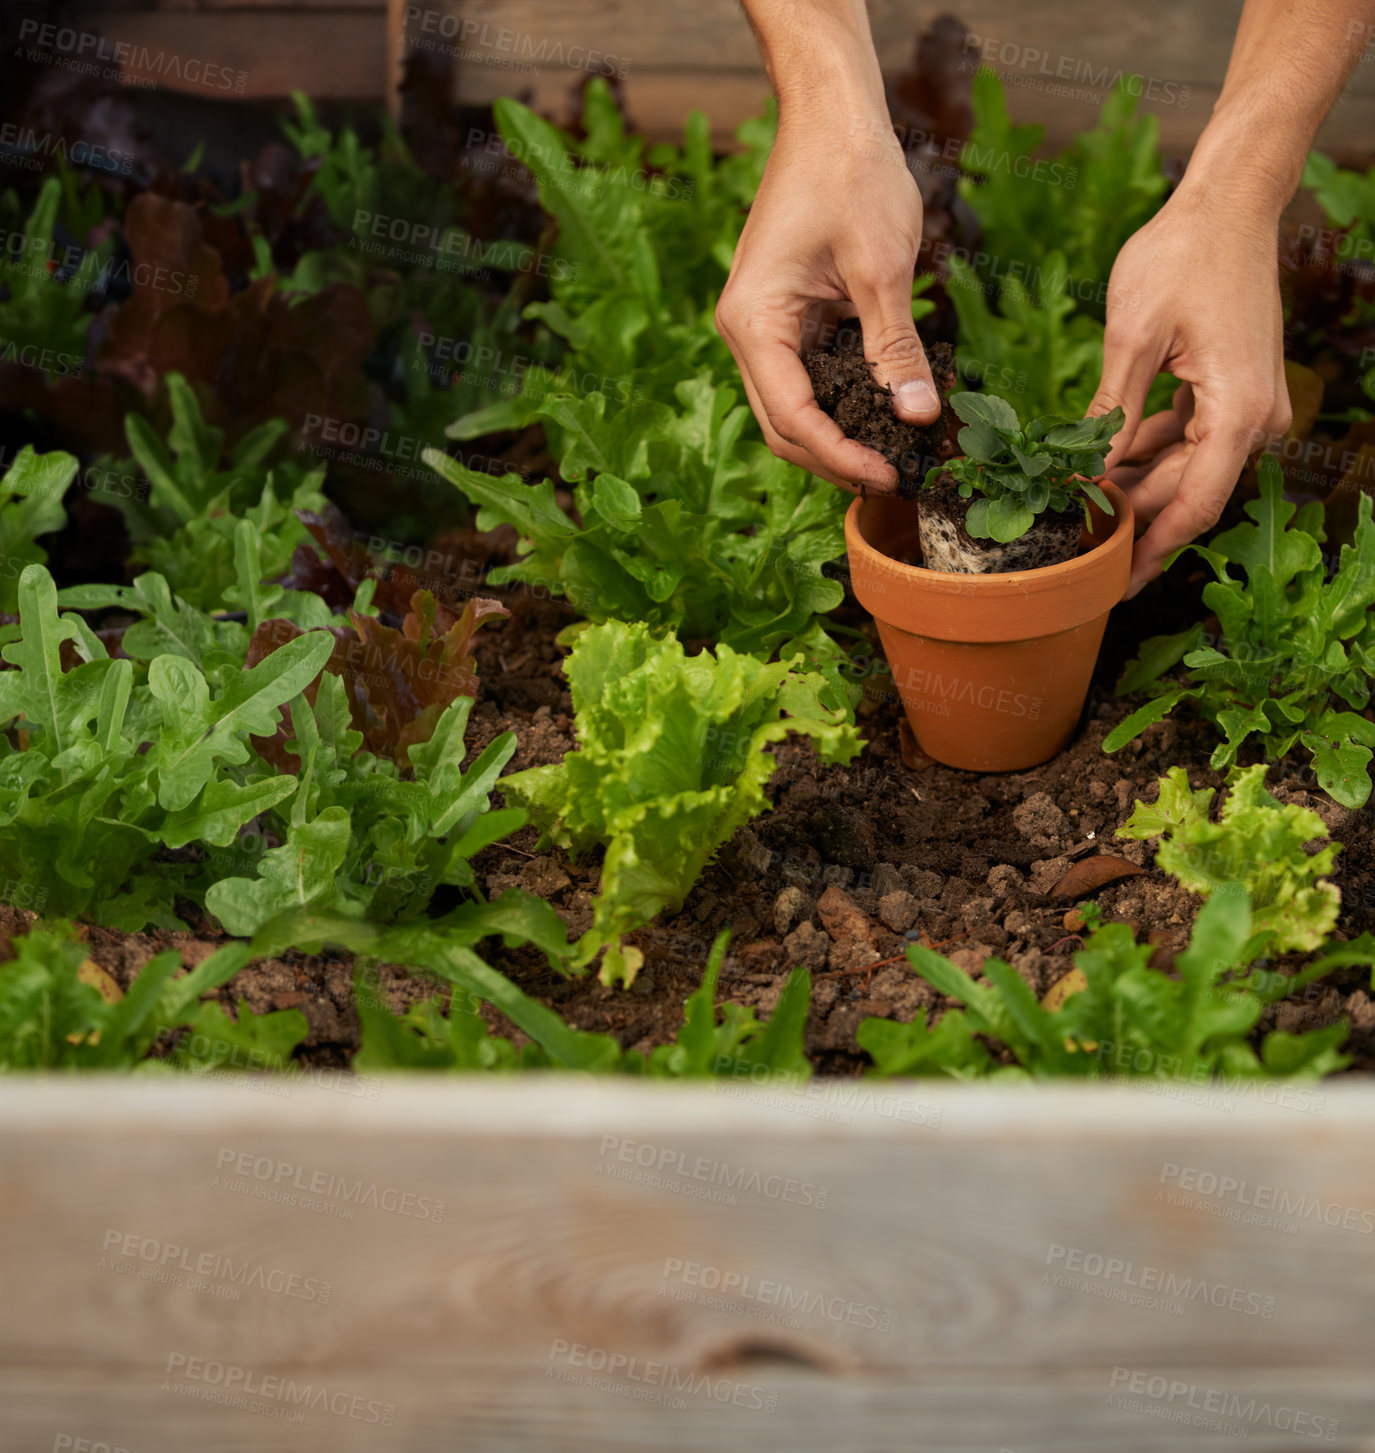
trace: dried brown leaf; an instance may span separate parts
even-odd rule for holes
[[[1051,898],[1077,898],[1084,897],[1109,884],[1131,876],[1142,875],[1146,870],[1123,858],[1104,854],[1080,860],[1072,865],[1049,890],[1047,896]]]

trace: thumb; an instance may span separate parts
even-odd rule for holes
[[[1104,467],[1110,469],[1131,457],[1131,448],[1142,419],[1146,398],[1157,371],[1157,359],[1138,343],[1115,341],[1110,334],[1105,334],[1103,371],[1097,391],[1087,410],[1089,416],[1101,416],[1120,406],[1126,415],[1124,425],[1114,438]]]
[[[875,292],[867,299],[855,298],[864,341],[865,357],[878,381],[890,388],[894,396],[894,411],[900,419],[910,423],[930,424],[940,416],[941,406],[929,364],[912,318],[910,278],[890,289]]]

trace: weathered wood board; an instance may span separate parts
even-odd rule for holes
[[[474,101],[529,91],[536,105],[559,115],[567,109],[569,90],[610,55],[635,123],[655,139],[680,136],[683,117],[693,106],[704,108],[723,144],[740,121],[758,112],[768,84],[738,0],[699,0],[691,6],[644,3],[640,0],[390,0],[389,28],[403,32],[403,47],[418,46],[456,61],[458,94]],[[1142,108],[1158,116],[1164,148],[1185,155],[1206,123],[1221,87],[1242,0],[1166,0],[1146,7],[1135,0],[1062,0],[1034,6],[1015,0],[870,0],[871,27],[884,73],[893,74],[909,64],[916,35],[942,13],[958,14],[970,32],[969,65],[989,64],[1003,76],[1015,120],[1045,124],[1050,142],[1062,142],[1092,124],[1101,102],[1123,69],[1142,77]],[[1375,129],[1375,64],[1362,64],[1319,139],[1337,152],[1367,147]]]
[[[908,1082],[858,1104],[854,1082],[823,1082],[804,1095],[718,1083],[694,1088],[526,1077],[239,1085],[204,1081],[9,1080],[0,1086],[0,1277],[6,1312],[0,1350],[0,1453],[77,1447],[83,1437],[134,1453],[394,1449],[408,1453],[764,1449],[923,1453],[1210,1450],[1247,1446],[1280,1453],[1316,1445],[1356,1453],[1375,1447],[1375,1091],[1363,1086],[1285,1092],[1284,1105],[1194,1090],[1058,1089],[1024,1092]]]
[[[688,110],[699,106],[710,116],[718,144],[727,144],[736,125],[760,110],[768,85],[738,0],[698,0],[691,7],[633,0],[155,0],[108,0],[79,14],[112,41],[204,59],[245,75],[242,97],[270,99],[300,88],[319,98],[395,100],[403,54],[417,44],[455,62],[457,93],[476,102],[519,93],[547,112],[565,114],[575,86],[609,54],[635,121],[652,139],[677,138]],[[1162,144],[1170,154],[1188,154],[1218,96],[1241,0],[1169,0],[1147,7],[1130,0],[1061,0],[1031,7],[1020,0],[870,0],[871,21],[881,62],[890,75],[907,65],[917,33],[946,10],[959,14],[971,32],[970,64],[989,63],[1003,76],[1016,119],[1044,124],[1049,145],[1061,144],[1089,124],[1115,76],[1125,67],[1143,78],[1143,108],[1159,117]],[[1319,143],[1340,156],[1367,150],[1375,130],[1375,56],[1369,52],[1319,135]],[[164,75],[151,78],[172,89],[196,90]]]

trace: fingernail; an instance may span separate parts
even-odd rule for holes
[[[914,380],[903,384],[896,390],[895,397],[897,404],[907,411],[918,413],[928,411],[937,402],[936,395],[930,384],[923,380]]]

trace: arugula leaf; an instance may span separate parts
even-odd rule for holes
[[[997,957],[984,961],[982,984],[936,953],[915,944],[907,953],[913,969],[943,994],[963,1004],[932,1025],[923,1012],[909,1025],[871,1018],[862,1022],[856,1038],[872,1057],[877,1075],[946,1075],[959,1079],[1018,1079],[1072,1076],[1087,1078],[1131,1077],[1244,1084],[1262,1078],[1314,1078],[1343,1068],[1350,1060],[1337,1052],[1348,1024],[1296,1036],[1274,1031],[1264,1037],[1259,1056],[1247,1041],[1267,1004],[1306,981],[1302,975],[1284,979],[1281,988],[1264,993],[1252,979],[1238,977],[1270,935],[1256,932],[1244,884],[1220,884],[1199,912],[1188,948],[1176,958],[1176,978],[1149,967],[1153,945],[1136,943],[1128,924],[1096,924],[1064,981],[1039,1004],[1017,971]],[[1169,810],[1188,814],[1187,785],[1175,783]],[[997,1043],[1011,1056],[1014,1065],[1000,1066],[977,1037]],[[1311,965],[1312,975],[1328,972],[1346,960],[1338,953]],[[1353,961],[1375,963],[1369,944]]]
[[[6,563],[0,578],[0,611],[14,612],[18,602],[18,576],[27,565],[47,562],[47,552],[35,542],[38,537],[61,529],[67,520],[62,499],[78,468],[77,460],[69,454],[55,453],[39,456],[26,444],[0,481],[0,556]]]
[[[80,914],[133,931],[152,921],[171,928],[180,926],[172,911],[173,895],[187,883],[188,867],[151,861],[160,847],[180,847],[195,838],[221,844],[296,786],[294,779],[264,774],[246,739],[252,731],[275,730],[278,710],[318,668],[328,637],[304,638],[268,672],[220,665],[211,680],[181,655],[161,654],[140,680],[131,661],[97,654],[64,670],[61,647],[68,642],[85,646],[79,616],[58,614],[54,582],[43,565],[28,565],[19,578],[20,637],[2,649],[13,670],[0,671],[0,726],[14,729],[0,738],[0,873],[53,914]]]
[[[1259,465],[1259,497],[1243,506],[1250,520],[1216,536],[1208,546],[1190,546],[1211,565],[1217,578],[1204,587],[1203,602],[1220,620],[1220,640],[1204,647],[1201,627],[1183,635],[1148,640],[1118,682],[1118,695],[1146,688],[1154,697],[1107,736],[1104,750],[1115,751],[1186,698],[1224,737],[1210,759],[1216,769],[1231,767],[1242,747],[1252,741],[1274,762],[1300,743],[1312,755],[1320,786],[1345,807],[1362,807],[1371,794],[1369,764],[1375,752],[1375,725],[1362,712],[1370,702],[1375,656],[1375,527],[1370,496],[1358,495],[1354,540],[1342,547],[1336,569],[1328,580],[1320,545],[1324,535],[1321,505],[1307,506],[1301,516],[1283,496],[1283,476],[1277,459],[1267,454]],[[1181,659],[1188,670],[1186,688],[1159,679]],[[1240,565],[1246,578],[1233,576],[1231,565]]]

